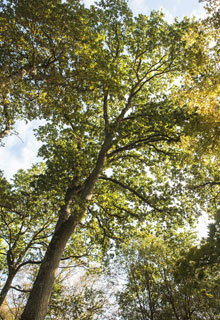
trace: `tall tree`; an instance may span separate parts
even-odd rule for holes
[[[197,22],[188,19],[168,25],[161,12],[152,12],[150,17],[142,15],[134,19],[124,0],[105,0],[87,10],[74,1],[40,1],[35,11],[35,1],[3,1],[3,18],[7,21],[13,17],[15,30],[19,30],[17,38],[13,37],[12,43],[18,62],[14,70],[7,70],[9,63],[5,57],[3,67],[6,77],[12,78],[11,84],[2,91],[8,98],[7,106],[13,107],[14,101],[27,114],[33,110],[35,116],[50,117],[51,121],[38,130],[38,138],[44,143],[39,154],[44,158],[46,167],[45,172],[39,175],[36,183],[33,187],[47,192],[56,191],[61,205],[54,213],[57,217],[57,223],[22,316],[22,320],[40,320],[45,318],[57,268],[67,243],[74,231],[83,230],[83,225],[91,226],[94,231],[102,229],[103,244],[122,235],[124,226],[129,230],[135,227],[134,219],[143,223],[147,218],[162,220],[168,226],[173,224],[181,225],[195,214],[192,204],[193,198],[187,198],[184,193],[181,172],[177,167],[180,137],[191,116],[169,98],[174,80],[193,69],[195,73],[200,73],[205,63],[209,58],[205,34],[201,31],[199,40],[196,36],[192,44],[188,47],[186,38],[193,28],[198,29]],[[17,71],[23,55],[25,55],[24,65],[33,56],[35,70],[27,69],[22,63],[23,76],[13,77]],[[35,97],[34,104],[29,101]],[[45,61],[49,63],[45,68]]]

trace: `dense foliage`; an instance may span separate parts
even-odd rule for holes
[[[3,144],[5,136],[11,132],[17,120],[45,119],[45,123],[37,130],[36,135],[42,144],[39,153],[43,161],[26,172],[19,171],[10,184],[1,174],[0,197],[1,219],[1,270],[4,283],[1,295],[2,304],[10,288],[22,291],[22,282],[12,286],[25,267],[31,279],[37,274],[36,266],[41,265],[32,288],[21,318],[23,320],[41,320],[57,313],[61,318],[64,311],[57,299],[57,308],[47,310],[58,266],[68,267],[68,261],[89,267],[91,260],[97,266],[104,266],[121,245],[129,247],[142,229],[142,241],[152,242],[148,249],[139,250],[134,265],[130,263],[128,249],[124,250],[124,259],[128,258],[128,279],[127,288],[119,297],[122,319],[139,318],[140,310],[135,311],[133,291],[138,285],[143,295],[139,297],[139,305],[147,315],[148,319],[192,319],[193,312],[199,319],[208,315],[202,311],[207,300],[201,299],[201,292],[209,294],[209,286],[219,286],[210,268],[202,274],[211,274],[212,282],[204,276],[204,281],[189,288],[192,277],[190,273],[185,279],[180,270],[185,263],[189,263],[187,252],[198,252],[196,244],[187,239],[191,232],[180,233],[181,229],[189,230],[204,210],[212,217],[217,217],[219,202],[219,124],[219,20],[218,1],[212,1],[207,4],[209,15],[204,21],[186,18],[181,21],[175,20],[171,25],[166,21],[163,13],[154,11],[148,16],[140,15],[135,18],[124,0],[103,0],[87,9],[78,1],[52,1],[0,0],[2,28],[0,69],[2,75],[0,82],[1,117],[0,122],[0,137]],[[218,239],[211,233],[209,242],[201,246],[201,251],[214,259],[218,264]],[[78,298],[66,296],[60,291],[70,316]],[[85,303],[101,303],[93,299],[95,292],[87,290],[84,294]],[[217,303],[215,299],[209,317],[217,316]],[[145,294],[149,296],[153,289],[154,300],[147,300]],[[85,310],[80,297],[78,309]],[[178,278],[174,271],[177,264],[179,268]],[[201,316],[196,313],[195,308],[201,308]],[[178,243],[186,252],[175,247]],[[190,301],[189,306],[184,304],[185,299]]]
[[[125,249],[120,259],[122,268],[121,272],[127,277],[123,288],[118,294],[119,310],[118,308],[119,319],[145,319],[149,320],[186,319],[218,319],[220,315],[219,312],[219,294],[220,276],[217,265],[207,266],[203,269],[198,263],[198,256],[202,260],[203,254],[203,250],[196,247],[190,234],[182,232],[183,233],[174,234],[168,238],[163,236],[147,236],[142,234],[140,238],[134,239],[133,244]],[[207,259],[210,254],[208,253]]]

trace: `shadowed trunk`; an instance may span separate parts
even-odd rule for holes
[[[73,232],[77,224],[78,223],[74,221],[76,216],[70,216],[70,218],[59,227],[55,232],[46,252],[44,260],[41,265],[38,275],[36,279],[33,287],[30,294],[28,302],[22,315],[20,320],[41,320],[45,318],[47,311],[50,297],[53,286],[55,280],[56,272],[66,244],[68,240]],[[83,212],[80,214],[83,215]],[[78,219],[75,220],[78,221]]]
[[[13,270],[9,272],[7,279],[4,286],[3,287],[0,294],[0,308],[3,303],[7,295],[7,294],[11,287],[12,282],[16,274],[16,271]]]

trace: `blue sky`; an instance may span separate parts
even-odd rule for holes
[[[139,14],[140,13],[149,15],[148,14],[153,10],[158,10],[162,8],[166,14],[168,19],[172,19],[177,16],[180,19],[185,16],[192,16],[190,15],[203,16],[204,12],[203,5],[196,0],[153,0],[155,1],[149,0],[129,0],[128,3],[134,14],[135,15]],[[93,1],[95,0],[84,0],[85,5],[88,7],[95,2]]]
[[[37,151],[40,145],[40,144],[35,138],[33,132],[33,128],[39,127],[40,121],[35,121],[32,123],[26,124],[22,121],[17,123],[16,128],[18,135],[12,135],[4,139],[5,147],[1,148],[0,169],[4,171],[7,178],[11,178],[16,171],[21,168],[25,169],[30,168],[32,164],[37,162]],[[157,10],[162,9],[165,13],[167,19],[170,23],[176,16],[180,19],[185,16],[190,16],[195,15],[198,17],[204,17],[204,10],[202,4],[197,1],[199,0],[156,0],[152,1],[148,0],[129,0],[128,3],[135,16],[140,13],[149,15],[152,10]],[[207,217],[201,217],[200,229],[203,230],[207,224]],[[92,0],[83,0],[87,7],[95,2]]]
[[[193,14],[199,16],[201,16],[204,12],[202,4],[197,1],[199,0],[156,0],[152,1],[148,0],[129,0],[129,5],[132,10],[135,14],[141,13],[145,14],[149,14],[151,10],[158,10],[162,8],[164,10],[168,17],[172,18],[177,16],[177,17],[181,18],[185,16],[190,16]]]

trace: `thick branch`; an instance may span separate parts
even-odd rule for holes
[[[103,170],[105,161],[106,159],[108,150],[111,148],[112,144],[112,135],[110,134],[108,134],[102,146],[97,159],[96,164],[93,170],[85,182],[84,187],[81,193],[81,199],[84,200],[90,200],[92,196],[92,192],[96,182],[98,179]]]
[[[41,264],[43,260],[37,260],[39,261],[32,260],[28,260],[22,263],[16,268],[16,272],[18,272],[18,270],[19,270],[24,266],[28,264],[35,264],[33,265],[37,264]]]
[[[132,98],[134,94],[134,89],[133,87],[129,96],[126,104],[124,108],[121,112],[116,121],[117,122],[119,122],[123,120],[125,115],[129,110],[131,107]]]
[[[91,256],[87,253],[86,253],[82,255],[71,255],[67,257],[61,258],[61,261],[63,261],[71,259],[82,259],[80,258]]]
[[[70,185],[67,190],[65,196],[65,200],[64,198],[65,203],[62,207],[60,211],[59,218],[55,228],[55,231],[57,231],[60,227],[65,222],[70,218],[71,214],[71,206],[74,200],[74,196],[78,196],[80,189],[79,185],[78,187],[77,185],[78,177],[75,177]]]
[[[153,146],[152,143],[163,141],[170,142],[177,142],[179,141],[179,137],[170,137],[166,135],[156,134],[134,141],[128,144],[113,151],[109,154],[108,155],[109,158],[115,154],[125,151],[135,149],[137,149],[145,145]],[[155,149],[155,146],[154,147]]]
[[[115,179],[107,177],[101,176],[100,179],[107,181],[109,181],[118,185],[122,188],[127,190],[129,191],[145,203],[155,210],[161,212],[163,212],[164,211],[160,209],[151,204],[147,198],[143,195],[138,192],[133,188],[132,187],[125,184]]]

